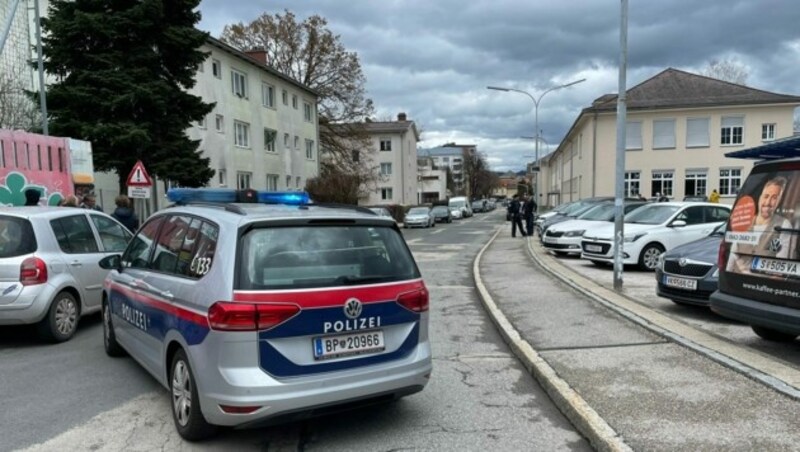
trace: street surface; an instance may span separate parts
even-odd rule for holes
[[[157,450],[292,450],[363,451],[412,449],[419,450],[591,450],[587,441],[580,436],[506,346],[478,300],[471,272],[474,257],[504,220],[504,210],[500,210],[428,229],[402,230],[431,292],[431,336],[435,369],[430,383],[423,392],[391,404],[282,426],[242,431],[223,430],[219,437],[200,444],[184,443],[174,430],[169,405],[169,394],[130,358],[113,359],[106,356],[102,347],[102,329],[98,315],[82,320],[74,340],[58,345],[42,344],[29,328],[5,328],[0,331],[0,393],[4,408],[0,413],[1,437],[0,450],[110,450],[142,451]]]

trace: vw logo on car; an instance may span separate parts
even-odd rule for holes
[[[361,315],[362,309],[362,303],[356,298],[351,298],[346,301],[344,307],[344,312],[347,318],[352,319],[356,319]]]

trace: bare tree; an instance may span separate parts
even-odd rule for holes
[[[347,51],[338,35],[333,34],[327,27],[327,20],[315,14],[299,22],[293,13],[287,10],[282,14],[264,13],[248,24],[238,23],[225,26],[221,39],[231,45],[244,50],[262,50],[266,52],[267,63],[280,72],[304,84],[319,93],[320,99],[318,108],[320,117],[320,148],[330,154],[338,154],[331,160],[334,164],[345,161],[344,173],[349,173],[358,165],[348,161],[354,146],[363,141],[363,124],[374,112],[372,101],[366,97],[365,79],[357,53]],[[349,123],[349,127],[327,128],[322,126]],[[361,178],[372,178],[368,174]]]
[[[746,67],[737,61],[732,59],[727,59],[721,60],[713,58],[702,72],[702,75],[742,85],[746,85],[749,73]]]
[[[37,107],[28,93],[24,82],[25,78],[22,68],[17,67],[0,72],[0,128],[16,130],[15,129],[33,131],[38,127],[40,115]]]
[[[464,167],[466,182],[470,196],[475,197],[487,197],[491,195],[492,191],[499,183],[499,177],[491,171],[484,155],[478,152],[464,152]]]

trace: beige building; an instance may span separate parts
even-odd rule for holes
[[[722,202],[731,203],[753,165],[752,161],[725,157],[726,153],[753,147],[775,139],[792,136],[794,110],[800,103],[800,97],[773,93],[669,68],[627,91],[627,119],[625,177],[626,196],[642,195],[648,198],[660,193],[674,200],[681,200],[688,196],[708,196],[715,188],[720,193]],[[617,94],[607,94],[595,100],[590,107],[584,108],[556,150],[540,160],[539,189],[541,205],[552,205],[594,196],[614,196],[616,153],[616,114]]]
[[[366,151],[362,153],[363,158],[369,159],[372,165],[379,169],[380,175],[376,190],[372,192],[366,197],[358,201],[360,205],[387,205],[391,204],[410,205],[416,204],[419,196],[418,191],[417,144],[420,138],[419,133],[413,121],[408,120],[406,113],[398,113],[397,121],[371,122],[365,123],[366,130],[370,137],[371,145]]]

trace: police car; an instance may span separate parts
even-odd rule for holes
[[[113,357],[128,353],[170,391],[174,423],[180,435],[189,441],[211,436],[218,426],[248,427],[328,412],[338,409],[396,399],[422,390],[430,378],[432,367],[428,328],[428,290],[395,222],[362,208],[310,204],[307,194],[298,192],[279,193],[214,189],[172,189],[167,195],[174,205],[153,215],[144,223],[123,254],[105,257],[100,266],[111,270],[104,284],[102,305],[105,351]]]

